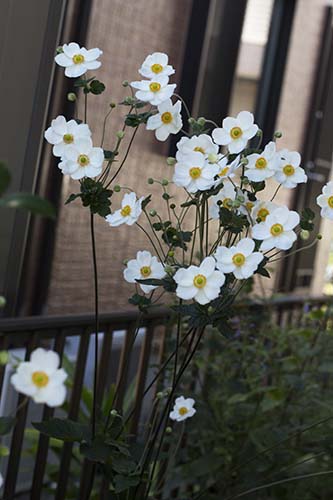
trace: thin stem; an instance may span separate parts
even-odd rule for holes
[[[183,98],[179,95],[175,93],[173,95],[179,99],[180,99],[183,104],[185,110],[188,116],[189,119],[191,116],[191,114],[187,105]]]
[[[103,143],[104,143],[106,127],[107,121],[113,109],[112,106],[106,115],[104,119],[102,133],[101,143],[100,147],[103,147]]]
[[[114,180],[117,177],[121,170],[127,158],[131,147],[138,129],[138,126],[137,126],[134,131],[131,138],[127,149],[124,157],[120,165],[111,179],[107,184],[105,187],[107,188]]]
[[[145,234],[149,240],[155,251],[160,261],[163,261],[165,257],[163,258],[162,259],[157,248],[149,234],[143,226],[141,226],[137,221],[136,224]]]
[[[90,222],[91,233],[92,251],[93,262],[94,278],[94,285],[95,307],[95,333],[94,337],[95,341],[94,366],[93,404],[92,419],[92,436],[94,440],[96,430],[97,403],[97,392],[98,352],[98,343],[99,321],[99,311],[98,288],[98,273],[97,264],[96,247],[94,225],[94,215],[95,214],[91,213]]]
[[[275,198],[282,185],[280,184],[279,184],[274,193],[270,201],[272,202]]]

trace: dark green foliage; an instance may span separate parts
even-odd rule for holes
[[[148,112],[143,112],[145,113],[131,114],[127,114],[125,120],[125,124],[130,127],[136,127],[140,125],[140,124],[144,124],[147,123],[148,119],[154,113]]]
[[[81,184],[81,193],[75,194],[71,194],[65,203],[67,204],[73,201],[78,198],[81,198],[83,206],[89,206],[91,213],[99,215],[103,217],[107,216],[111,212],[110,208],[111,204],[111,198],[113,191],[105,188],[101,182],[88,178],[84,178]]]
[[[88,79],[83,79],[81,78],[77,79],[74,83],[74,87],[78,88],[82,88],[84,93],[87,94],[91,93],[95,95],[98,95],[104,92],[105,88],[106,88],[105,85],[94,77],[92,77]]]
[[[16,422],[16,419],[12,417],[0,417],[0,436],[6,435],[6,434],[10,433],[14,426]]]
[[[315,217],[315,213],[309,208],[306,208],[302,210],[300,224],[301,229],[305,230],[312,231],[314,227],[314,225],[313,221]]]
[[[242,214],[237,214],[227,208],[221,206],[219,210],[220,218],[221,225],[227,230],[228,230],[232,233],[237,234],[242,232],[244,228],[248,227],[249,223],[246,216]]]
[[[64,441],[79,442],[84,441],[89,439],[90,435],[90,427],[86,425],[67,419],[53,418],[46,421],[40,422],[34,422],[33,425],[38,431],[49,436],[50,437]]]

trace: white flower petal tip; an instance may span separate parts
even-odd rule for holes
[[[123,198],[121,204],[121,208],[112,214],[106,216],[106,220],[110,226],[115,227],[125,224],[130,226],[136,223],[140,216],[142,212],[142,204],[144,197],[137,199],[137,195],[133,192],[129,193],[126,193]]]
[[[63,52],[55,56],[55,62],[60,66],[65,68],[65,75],[70,78],[76,78],[81,76],[89,70],[95,70],[101,66],[101,62],[97,60],[103,53],[100,49],[96,48],[90,49],[89,50],[84,47],[80,47],[76,42],[72,42],[68,44],[64,44],[62,48]]]
[[[160,263],[156,257],[151,255],[150,251],[138,251],[135,259],[129,260],[123,274],[124,274],[124,278],[127,282],[132,283],[138,283],[141,289],[145,294],[149,293],[157,287],[153,285],[147,285],[143,283],[139,283],[136,280],[155,279],[162,279],[165,275],[164,266]]]
[[[149,130],[155,130],[155,135],[158,141],[166,141],[170,134],[177,134],[181,129],[183,125],[182,121],[181,112],[181,101],[177,101],[173,106],[171,99],[168,99],[162,103],[158,107],[158,113],[150,117],[147,122],[146,129]]]
[[[258,130],[258,126],[254,122],[253,114],[247,111],[241,111],[236,118],[228,117],[223,120],[222,128],[217,128],[213,130],[212,135],[214,142],[219,145],[226,146],[231,154],[239,154],[246,146],[248,140],[254,137]]]
[[[194,407],[195,401],[191,398],[185,398],[183,396],[176,398],[173,409],[169,414],[169,418],[174,421],[180,422],[192,417],[196,413],[196,409]]]
[[[333,181],[329,182],[323,186],[322,192],[316,199],[317,204],[321,208],[321,212],[320,213],[323,218],[326,218],[333,221]]]

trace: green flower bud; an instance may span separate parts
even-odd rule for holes
[[[76,94],[73,92],[71,92],[67,94],[67,100],[71,102],[75,102],[77,98]]]
[[[114,410],[111,410],[110,415],[114,417],[118,416],[119,414],[117,410],[116,409],[112,409]]]
[[[119,139],[123,139],[125,135],[125,132],[123,131],[118,131],[116,134],[117,138]]]
[[[152,178],[148,178],[147,182],[149,183],[147,184],[153,184],[154,183],[154,179]]]
[[[242,157],[241,164],[243,165],[247,165],[249,162],[247,158],[245,156],[243,159]]]
[[[263,133],[261,129],[258,129],[257,133],[256,134],[257,137],[261,137]]]
[[[191,116],[188,120],[189,125],[194,125],[196,122],[196,120],[192,117]]]
[[[168,426],[165,430],[166,434],[171,434],[172,432],[172,428]]]
[[[124,80],[122,83],[123,88],[124,87],[128,87],[129,85],[129,81],[128,80]]]
[[[276,138],[281,138],[283,134],[282,133],[281,131],[275,131],[274,136]]]
[[[207,120],[203,117],[199,117],[197,121],[198,125],[202,127],[205,125],[206,121]]]
[[[211,306],[209,306],[208,309],[208,313],[211,314],[215,312],[215,309]]]
[[[167,160],[167,164],[171,166],[174,166],[177,161],[176,160],[174,157],[168,157]]]
[[[56,54],[60,54],[63,53],[63,47],[62,46],[58,46],[56,49]]]
[[[10,358],[9,352],[4,350],[2,351],[0,351],[0,365],[5,365],[9,362]]]
[[[307,230],[301,230],[300,233],[300,238],[303,240],[308,240],[310,236],[310,232]]]
[[[317,239],[320,240],[322,239],[322,235],[320,233],[317,235]]]
[[[161,180],[161,182],[163,186],[167,186],[169,184],[169,180],[165,178]]]
[[[176,207],[176,206],[173,202],[171,205],[170,203],[170,207],[173,211]]]
[[[235,202],[236,201],[237,201],[241,203],[244,203],[245,201],[245,197],[241,195],[237,195]]]
[[[158,392],[156,395],[156,399],[162,399],[164,396],[163,392]]]
[[[109,108],[115,108],[116,107],[116,103],[115,102],[111,102],[109,106],[111,107]]]
[[[162,198],[165,200],[169,200],[170,199],[170,195],[167,193],[163,193]]]
[[[113,189],[114,189],[114,192],[120,192],[121,190],[121,186],[119,185],[115,185]]]
[[[126,266],[128,262],[128,259],[124,259],[122,262],[124,266],[125,265]]]
[[[208,160],[209,162],[214,164],[215,163],[218,161],[218,155],[213,153],[210,153],[208,156]]]
[[[175,252],[172,250],[171,250],[168,252],[168,256],[172,258],[173,256],[174,258]]]
[[[6,301],[5,297],[1,296],[0,297],[0,308],[2,308],[6,305]]]
[[[155,209],[151,209],[149,212],[150,216],[154,217],[158,214],[157,213]]]
[[[231,205],[233,208],[239,208],[241,205],[242,204],[238,201],[236,200],[232,202]]]
[[[173,267],[169,266],[165,266],[164,271],[165,269],[165,271],[168,275],[172,275],[174,274],[174,270]]]

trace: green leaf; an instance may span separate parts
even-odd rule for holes
[[[8,187],[10,183],[11,177],[10,173],[6,166],[3,162],[0,162],[0,195],[1,195],[5,192]]]
[[[68,204],[81,197],[81,193],[76,194],[72,193],[65,202],[65,204]]]
[[[40,433],[45,434],[49,436],[63,441],[74,442],[80,442],[89,439],[90,433],[90,429],[88,425],[83,424],[67,419],[53,418],[46,421],[40,422],[33,422],[32,424]]]
[[[132,295],[128,300],[129,303],[138,307],[140,311],[143,311],[147,309],[151,304],[151,299],[148,297],[135,293],[137,294]]]
[[[130,458],[120,454],[113,454],[112,459],[112,469],[116,471],[119,474],[129,474],[135,470],[137,466],[137,464]]]
[[[94,440],[94,442],[90,444],[86,443],[81,443],[80,450],[81,454],[90,460],[96,462],[104,463],[108,461],[112,454],[112,448],[99,439]]]
[[[104,156],[105,160],[111,161],[114,160],[114,159],[116,155],[117,154],[110,150],[104,150]]]
[[[146,112],[144,113],[134,114],[130,114],[126,115],[125,122],[126,125],[132,127],[136,127],[143,123],[147,123],[149,117],[153,115],[154,114],[150,112]]]
[[[114,477],[115,491],[117,493],[119,493],[139,484],[140,480],[140,475],[126,476],[119,474]]]
[[[105,88],[106,88],[104,84],[98,80],[94,80],[90,83],[89,88],[89,90],[92,94],[97,95],[98,95],[104,92]]]
[[[28,193],[17,193],[4,196],[0,201],[0,206],[17,209],[23,209],[28,211],[34,214],[43,216],[54,219],[56,215],[55,208],[49,201],[44,199],[39,196]]]
[[[0,417],[0,436],[8,434],[12,429],[14,426],[16,422],[16,419],[12,417]]]
[[[143,211],[151,201],[151,195],[148,195],[142,202],[141,207]]]

